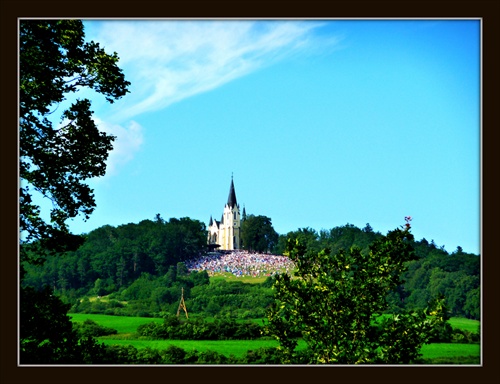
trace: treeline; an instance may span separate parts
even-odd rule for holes
[[[405,309],[423,309],[433,297],[444,295],[446,299],[446,304],[452,316],[457,316],[480,320],[480,258],[476,255],[463,252],[459,245],[453,253],[448,253],[444,247],[438,247],[432,239],[429,243],[425,238],[419,241],[415,241],[413,245],[418,259],[408,263],[409,270],[403,274],[404,283],[388,296],[390,306],[387,312],[398,313]],[[329,249],[332,254],[348,249],[354,246],[359,247],[363,253],[368,252],[369,245],[382,234],[376,231],[368,224],[362,229],[350,224],[344,226],[318,232],[309,228],[300,229],[280,236],[276,251],[283,250],[288,239],[297,239],[302,243],[307,245],[308,254],[316,254],[323,249]]]
[[[72,305],[71,311],[75,312],[138,316],[160,316],[164,313],[176,313],[182,287],[189,311],[209,316],[230,314],[241,319],[264,317],[266,309],[273,299],[270,280],[264,284],[244,284],[240,282],[226,282],[208,278],[206,272],[188,272],[183,262],[206,252],[206,229],[204,223],[187,218],[163,220],[158,214],[154,220],[144,220],[137,224],[127,224],[116,227],[104,226],[89,233],[83,245],[76,251],[67,253],[62,256],[49,256],[43,266],[25,264],[26,274],[22,284],[40,289],[48,285],[66,302]],[[430,299],[440,294],[444,295],[451,315],[480,319],[480,258],[476,255],[466,253],[459,247],[451,254],[431,241],[423,240],[413,242],[418,259],[410,262],[408,271],[403,276],[405,283],[387,297],[390,304],[389,312],[395,313],[407,309],[425,308]],[[362,229],[350,224],[316,232],[308,227],[282,235],[273,240],[273,254],[282,254],[289,239],[297,240],[306,245],[310,254],[316,254],[323,249],[327,249],[332,253],[355,246],[367,253],[370,244],[381,235],[368,224]],[[100,295],[101,299],[89,300]],[[31,245],[22,245],[29,250]]]
[[[128,286],[144,274],[155,276],[163,276],[168,272],[170,267],[201,254],[206,249],[206,229],[204,223],[187,218],[163,220],[158,214],[155,220],[144,220],[137,224],[132,223],[115,227],[108,225],[99,228],[86,235],[84,244],[74,252],[68,252],[61,256],[49,256],[41,268],[36,265],[25,263],[24,267],[27,271],[23,284],[39,288],[47,285],[53,288],[55,292],[64,296],[77,297],[89,294],[104,295],[118,291]],[[30,245],[23,245],[29,253]]]
[[[480,258],[476,255],[464,253],[460,247],[450,255],[442,248],[436,247],[434,243],[424,239],[415,243],[415,250],[420,259],[410,262],[408,271],[403,276],[406,283],[388,298],[391,304],[391,308],[396,312],[400,309],[407,308],[423,308],[430,299],[438,295],[444,295],[446,299],[446,305],[453,316],[466,317],[471,319],[480,320]]]

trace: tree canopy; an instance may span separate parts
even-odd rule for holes
[[[278,233],[273,229],[271,218],[260,215],[256,216],[251,214],[246,217],[241,226],[241,234],[242,246],[245,250],[263,253],[271,251],[277,243],[278,239]]]
[[[295,349],[299,336],[308,343],[307,363],[351,364],[356,363],[408,363],[418,357],[418,349],[431,338],[433,329],[445,320],[443,301],[436,302],[435,307],[428,311],[416,311],[389,316],[380,324],[373,323],[388,307],[386,295],[401,284],[401,275],[407,268],[407,262],[417,258],[412,247],[413,238],[408,221],[404,229],[397,229],[378,239],[370,246],[368,253],[362,253],[360,248],[354,247],[334,253],[326,249],[316,253],[307,251],[307,247],[297,239],[290,239],[288,253],[298,267],[293,279],[287,275],[278,276],[274,285],[276,302],[269,313],[269,331],[280,343],[283,363],[296,363],[298,356]],[[427,319],[426,314],[434,314],[434,320]]]
[[[93,191],[84,181],[90,178],[104,175],[106,168],[105,162],[111,149],[114,137],[99,130],[93,119],[90,99],[78,99],[59,113],[59,122],[56,126],[50,119],[64,100],[84,88],[91,89],[104,96],[107,101],[112,103],[126,94],[129,83],[117,65],[118,57],[116,53],[108,54],[95,42],[85,42],[82,20],[21,20],[19,49],[20,79],[19,135],[20,145],[20,229],[26,241],[41,240],[45,249],[61,250],[75,248],[82,242],[80,238],[71,236],[67,227],[66,220],[81,214],[86,220],[95,208]],[[45,221],[33,199],[34,192],[51,201],[50,222]]]
[[[91,102],[87,99],[77,99],[60,112],[58,124],[51,121],[59,107],[69,96],[85,88],[101,94],[110,103],[126,94],[129,83],[117,65],[118,57],[116,53],[108,54],[95,42],[85,42],[82,20],[20,20],[19,53],[20,78],[19,87],[19,124],[20,226],[22,246],[20,251],[21,265],[21,281],[25,276],[24,263],[43,264],[49,254],[57,254],[78,248],[85,238],[70,234],[66,221],[82,214],[86,220],[95,208],[95,203],[92,189],[85,183],[87,179],[104,175],[106,168],[105,162],[111,149],[114,137],[99,130],[92,117]],[[20,297],[21,363],[88,363],[99,354],[100,347],[90,338],[80,338],[66,314],[69,306],[53,295],[51,284],[38,291],[30,286],[22,285]],[[40,206],[35,203],[34,193],[52,202],[49,223],[42,217]]]

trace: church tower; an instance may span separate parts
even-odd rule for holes
[[[231,178],[231,182],[228,199],[223,212],[220,222],[211,219],[208,230],[208,240],[209,246],[215,248],[219,245],[219,249],[226,250],[233,250],[240,249],[240,234],[241,222],[239,206],[237,202],[233,178]]]

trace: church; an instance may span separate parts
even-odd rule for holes
[[[233,179],[231,176],[231,181],[228,199],[226,204],[220,221],[210,218],[210,221],[208,229],[208,242],[209,250],[235,250],[240,249],[241,242],[240,233],[241,226],[240,209],[237,202]]]

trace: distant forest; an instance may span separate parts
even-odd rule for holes
[[[146,316],[155,317],[176,313],[182,287],[189,312],[209,316],[221,315],[239,318],[257,318],[265,316],[266,309],[274,300],[271,288],[274,277],[269,276],[266,281],[253,284],[210,278],[206,272],[188,271],[184,262],[205,253],[207,244],[206,225],[200,221],[187,218],[163,220],[158,214],[155,219],[122,225],[115,227],[107,225],[94,230],[86,235],[84,244],[76,251],[57,256],[49,256],[43,265],[24,264],[26,274],[22,284],[40,289],[47,285],[67,303],[72,305],[70,312],[97,313],[132,316]],[[404,284],[387,296],[389,307],[388,312],[396,313],[405,309],[425,308],[431,299],[440,294],[445,296],[450,315],[480,320],[480,256],[466,253],[459,247],[450,254],[443,248],[423,239],[413,243],[418,259],[408,263],[408,270],[404,275]],[[309,228],[303,228],[275,238],[269,251],[274,254],[282,254],[289,239],[298,239],[305,244],[311,257],[322,249],[327,249],[333,253],[355,246],[367,253],[370,244],[381,235],[368,224],[362,229],[350,224],[316,232]],[[37,244],[22,244],[30,252],[31,247],[36,252]]]

